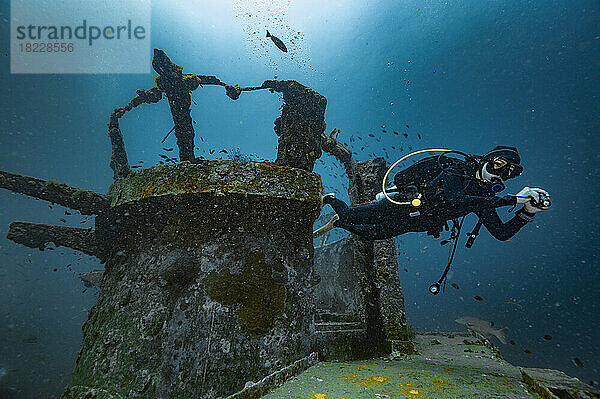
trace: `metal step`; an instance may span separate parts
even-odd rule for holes
[[[349,331],[364,331],[365,329],[363,323],[359,322],[328,322],[326,323],[315,323],[316,332],[328,332]]]
[[[324,310],[317,309],[315,317],[315,323],[325,323],[332,322],[337,323],[342,322],[361,322],[360,317],[356,315],[348,313],[337,313]]]
[[[347,330],[337,330],[321,331],[317,331],[314,333],[318,335],[321,334],[325,335],[328,334],[363,334],[367,331],[364,329],[351,329]]]

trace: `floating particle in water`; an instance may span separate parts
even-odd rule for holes
[[[369,132],[368,136],[373,138],[376,136],[374,134],[370,133]]]
[[[509,342],[511,345],[515,345],[516,344],[514,340],[510,340]]]
[[[33,336],[30,337],[26,338],[25,337],[22,341],[25,343],[30,344],[34,344],[38,342],[38,338]]]
[[[408,134],[406,133],[402,133],[402,135],[406,138],[408,138]]]
[[[480,296],[477,295],[473,297],[474,299],[478,301],[482,301],[484,299]]]
[[[552,340],[552,336],[548,335],[544,335],[543,338],[548,341]]]
[[[405,124],[406,128],[410,128],[410,127],[407,123],[406,126]]]
[[[524,353],[529,354],[533,353],[529,350],[527,349],[526,349],[525,348]]]
[[[455,283],[451,283],[451,286],[456,289],[458,290],[459,288],[459,286]]]

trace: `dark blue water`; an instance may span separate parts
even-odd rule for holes
[[[399,238],[399,267],[409,322],[418,330],[460,330],[456,317],[471,316],[493,321],[496,326],[507,327],[513,344],[499,346],[504,358],[517,365],[560,369],[587,382],[600,379],[600,336],[597,317],[600,305],[598,172],[600,119],[600,3],[596,1],[528,1],[453,2],[435,1],[324,2],[279,1],[229,2],[210,1],[152,2],[152,46],[161,48],[188,73],[213,74],[229,84],[256,85],[267,79],[296,79],[327,97],[326,129],[341,128],[340,140],[352,145],[359,161],[382,155],[391,163],[412,149],[443,147],[481,154],[498,145],[518,146],[525,170],[522,176],[508,183],[507,191],[517,193],[523,186],[542,187],[551,193],[553,205],[507,242],[496,241],[484,230],[471,250],[460,246],[448,281],[459,285],[434,298],[426,290],[443,270],[448,249],[424,234],[409,234]],[[48,397],[59,392],[69,379],[81,339],[81,326],[95,300],[95,289],[85,291],[76,274],[102,267],[96,259],[62,248],[42,252],[22,247],[4,238],[12,220],[62,225],[91,226],[81,215],[65,215],[64,208],[2,190],[0,194],[0,369],[0,392],[18,397]],[[9,2],[0,1],[0,170],[60,181],[104,193],[113,179],[106,125],[111,109],[125,105],[135,94],[135,89],[153,87],[152,75],[9,75]],[[272,128],[282,99],[268,92],[243,93],[240,99],[232,102],[219,87],[206,87],[193,92],[197,154],[214,160],[221,149],[237,149],[258,158],[275,159],[276,137]],[[140,107],[120,120],[130,161],[158,164],[161,138],[173,126],[166,101]],[[329,191],[337,191],[343,199],[347,181],[342,168],[326,154],[316,167]],[[280,53],[264,35],[265,27],[289,45],[290,53]],[[477,220],[467,216],[464,230],[469,231]],[[583,368],[572,363],[573,356],[582,360]],[[350,143],[350,136],[363,138]],[[165,144],[174,146],[174,136]],[[393,135],[394,130],[410,136]]]

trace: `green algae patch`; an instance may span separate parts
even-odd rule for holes
[[[61,399],[78,399],[82,398],[105,399],[125,399],[125,396],[119,395],[106,390],[98,388],[91,388],[83,386],[71,386],[65,391],[61,397]]]
[[[433,387],[441,389],[444,388],[449,388],[454,386],[456,384],[451,383],[447,381],[441,380],[432,380],[431,383]]]
[[[364,378],[359,381],[355,382],[358,384],[369,386],[380,385],[390,381],[390,378],[384,375],[374,375],[367,378]]]
[[[85,194],[86,190],[80,189],[76,189],[71,195],[71,199],[75,201],[77,201],[81,196]]]
[[[59,187],[68,187],[67,185],[58,181],[54,180],[47,180],[49,181],[45,181],[43,184],[44,187],[52,186]]]
[[[393,351],[396,352],[408,355],[415,353],[415,349],[411,339],[414,338],[414,331],[411,335],[411,330],[406,326],[402,326],[391,319],[387,321],[387,328],[388,338],[391,342]]]
[[[441,399],[493,397],[498,398],[533,398],[522,381],[519,369],[499,358],[491,347],[484,347],[485,353],[476,355],[462,351],[467,347],[462,340],[477,340],[476,336],[469,334],[418,334],[413,340],[417,354],[344,362],[330,362],[317,364],[266,395],[263,399],[307,399],[318,393],[327,394],[329,398],[373,399],[378,397],[399,398],[432,398]],[[432,345],[432,339],[438,340],[441,344]]]
[[[272,266],[267,264],[262,253],[258,252],[248,254],[244,270],[239,274],[233,274],[228,270],[218,272],[212,271],[204,281],[209,295],[212,299],[230,307],[236,306],[238,316],[243,323],[244,330],[254,335],[264,335],[273,328],[277,316],[284,311],[285,297],[285,287],[277,282],[271,276]]]
[[[161,165],[131,173],[126,177],[118,180],[111,185],[108,194],[112,207],[146,198],[165,195],[209,193],[220,195],[233,194],[268,196],[292,200],[307,201],[320,201],[320,196],[322,189],[320,175],[304,170],[266,163],[239,161],[213,161],[203,160],[196,163],[183,162],[175,165]]]
[[[409,398],[418,398],[423,396],[424,394],[425,393],[421,390],[417,388],[405,388],[401,390],[402,394]]]
[[[150,397],[154,395],[156,383],[160,378],[151,366],[160,360],[159,340],[153,340],[161,332],[155,328],[155,324],[162,323],[154,320],[147,330],[155,336],[148,336],[143,340],[137,339],[138,335],[143,334],[132,321],[129,312],[112,306],[94,312],[84,326],[84,330],[89,329],[94,329],[93,334],[84,337],[83,346],[93,352],[105,354],[113,350],[117,347],[126,347],[122,352],[128,354],[117,363],[112,362],[103,356],[89,356],[81,358],[77,363],[69,384],[63,393],[62,398],[78,398],[89,397],[107,399],[131,397],[133,391],[139,396]],[[138,342],[134,347],[130,342]],[[138,344],[144,341],[144,345]]]

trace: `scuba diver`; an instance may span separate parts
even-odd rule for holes
[[[382,182],[383,191],[378,194],[374,203],[351,207],[331,194],[323,196],[323,205],[331,205],[336,213],[333,219],[313,233],[315,238],[336,227],[343,228],[366,240],[388,239],[409,232],[424,232],[438,239],[444,228],[449,231],[448,222],[452,221],[451,237],[442,244],[453,241],[454,245],[445,273],[438,282],[430,287],[430,292],[437,294],[452,261],[463,220],[466,215],[473,212],[480,218],[465,245],[470,248],[482,224],[497,240],[506,241],[534,218],[535,214],[551,206],[549,195],[544,189],[524,187],[517,195],[496,196],[505,188],[504,181],[519,176],[523,169],[518,151],[515,147],[498,146],[483,156],[470,155],[459,151],[440,149],[428,149],[414,152],[400,159],[389,168]],[[424,158],[396,174],[394,178],[394,186],[386,189],[386,178],[397,164],[411,156],[427,152],[441,152],[441,154]],[[524,204],[509,221],[503,224],[495,208]],[[464,160],[446,155],[451,153],[463,156]]]

